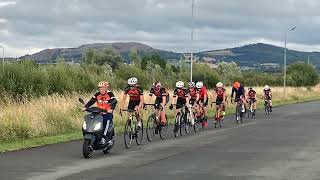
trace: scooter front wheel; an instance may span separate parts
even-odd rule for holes
[[[84,139],[83,146],[83,154],[84,158],[90,158],[90,154],[91,154],[93,150],[92,149],[91,144],[89,139]]]

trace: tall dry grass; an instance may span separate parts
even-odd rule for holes
[[[55,95],[47,96],[24,102],[12,102],[7,100],[5,104],[1,104],[0,117],[0,142],[6,142],[21,139],[27,139],[29,138],[53,135],[61,133],[73,132],[81,129],[82,119],[85,113],[80,111],[82,106],[78,101],[78,97],[83,97],[88,100],[91,95],[89,94],[71,94],[67,95]],[[274,87],[272,88],[274,103],[275,105],[286,102],[301,101],[320,97],[320,85],[319,85],[308,90],[307,88],[299,88],[287,87],[287,96],[283,96],[283,87]],[[119,104],[117,110],[114,114],[116,127],[121,128],[125,122],[126,116],[121,117],[118,112]],[[143,119],[146,120],[152,109],[143,112]],[[167,114],[170,119],[173,120],[174,112],[167,109]],[[254,88],[258,93],[258,95],[262,95],[263,87],[256,87]],[[210,102],[213,101],[213,95],[214,93],[211,89],[209,92]],[[122,97],[122,92],[118,91],[115,94],[118,99]],[[233,107],[233,106],[229,103],[228,107],[231,112]],[[209,107],[212,112],[214,108]],[[228,92],[228,97],[230,94],[230,90]],[[169,92],[172,96],[172,91]],[[149,99],[146,94],[146,99]],[[153,98],[151,102],[155,100]],[[260,105],[262,104],[260,100]]]

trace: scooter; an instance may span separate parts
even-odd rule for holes
[[[108,154],[113,147],[115,141],[113,137],[115,136],[113,124],[111,127],[108,120],[106,127],[109,127],[105,129],[103,125],[103,118],[101,114],[105,112],[101,109],[96,107],[90,107],[92,108],[87,108],[86,112],[90,113],[88,114],[84,117],[83,127],[82,125],[83,140],[84,138],[83,145],[83,154],[84,158],[90,158],[90,154],[95,150],[102,150],[104,154]],[[111,133],[111,142],[110,144],[107,140],[104,144],[101,144],[101,139],[103,138],[104,130],[104,129],[108,132],[106,133]],[[80,98],[79,97],[79,101],[83,104],[85,104],[84,100]]]

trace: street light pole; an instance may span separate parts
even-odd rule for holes
[[[1,49],[2,47],[2,67],[4,73],[4,47],[2,46],[0,46]]]
[[[190,69],[191,67],[190,72],[190,82],[192,82],[193,78],[193,47],[192,49],[193,45],[193,41],[194,27],[194,0],[192,0],[192,13],[191,28],[191,65]]]
[[[287,41],[286,36],[287,32],[285,32],[285,42],[284,57],[284,75],[283,88],[284,86],[283,91],[283,95],[287,94],[286,93],[286,43]]]
[[[287,29],[285,32],[285,40],[284,55],[284,78],[283,87],[284,85],[283,90],[283,94],[285,97],[286,93],[286,78],[287,62],[287,54],[286,50],[287,52],[287,46],[286,48],[287,44]],[[296,29],[296,27],[294,27],[289,30],[292,31]]]

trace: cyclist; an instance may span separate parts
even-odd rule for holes
[[[207,111],[208,99],[208,95],[206,87],[205,87],[201,81],[200,81],[196,83],[196,87],[199,92],[199,99],[197,103],[198,103],[199,106],[200,104],[200,108],[203,108],[204,114],[204,121],[203,123],[204,127],[208,127],[207,116]]]
[[[241,101],[242,105],[242,112],[245,112],[245,90],[244,86],[243,86],[237,81],[233,83],[233,86],[231,96],[231,103],[233,103],[233,97],[235,92],[235,102],[237,102]]]
[[[185,87],[184,89],[184,82],[180,81],[176,82],[176,87],[174,91],[173,96],[172,102],[176,102],[176,108],[177,110],[183,108],[184,105],[187,105],[188,99],[188,91]],[[178,128],[179,128],[177,124],[176,123],[174,130],[174,132],[177,132]],[[173,105],[171,103],[170,107],[171,111],[173,109]],[[176,114],[178,114],[178,111],[176,111]],[[178,95],[178,99],[177,97]]]
[[[161,123],[163,125],[164,125],[166,120],[165,115],[165,107],[169,100],[169,94],[164,87],[163,88],[161,84],[159,81],[155,81],[155,83],[153,83],[153,86],[150,91],[149,96],[150,96],[148,102],[150,102],[152,96],[154,95],[156,96],[155,105],[156,115],[157,113],[156,121],[158,125]],[[159,129],[159,126],[158,126],[157,125],[156,132],[157,133]]]
[[[270,108],[270,112],[272,112],[272,93],[270,87],[267,85],[265,85],[263,94],[263,98],[264,100],[269,102]]]
[[[199,94],[197,89],[195,88],[195,84],[194,82],[190,82],[188,83],[189,89],[188,87],[189,97],[189,102],[190,108],[189,106],[189,111],[192,112],[192,108],[194,108],[195,109],[197,114],[199,114],[199,110],[196,102],[198,102],[199,98]],[[191,118],[191,124],[194,125],[194,119],[193,115],[195,114],[191,113],[190,112]]]
[[[137,121],[137,131],[140,131],[142,123],[141,122],[141,109],[143,105],[144,101],[143,91],[138,84],[138,81],[136,77],[132,77],[128,79],[128,86],[124,89],[124,93],[122,98],[120,112],[124,107],[126,100],[128,94],[129,96],[128,110],[135,110]]]
[[[250,103],[249,104],[250,100],[252,105],[252,109],[253,116],[255,116],[256,106],[256,102],[257,100],[256,95],[256,91],[254,91],[252,87],[249,87],[248,89],[247,100],[248,106]],[[247,108],[250,109],[251,107]]]
[[[103,116],[103,121],[104,133],[100,143],[104,145],[106,141],[109,143],[109,146],[112,145],[113,131],[114,130],[113,125],[113,112],[116,106],[117,102],[116,98],[112,92],[108,90],[109,87],[109,83],[105,81],[100,81],[98,84],[99,92],[98,92],[87,102],[82,110],[84,111],[88,108],[97,103],[97,107],[103,110],[104,111],[101,115]]]
[[[216,85],[215,91],[216,95],[216,120],[218,117],[218,112],[221,107],[221,110],[222,114],[220,114],[220,117],[225,115],[225,111],[226,97],[226,89],[225,89],[223,84],[222,82],[218,82]]]

